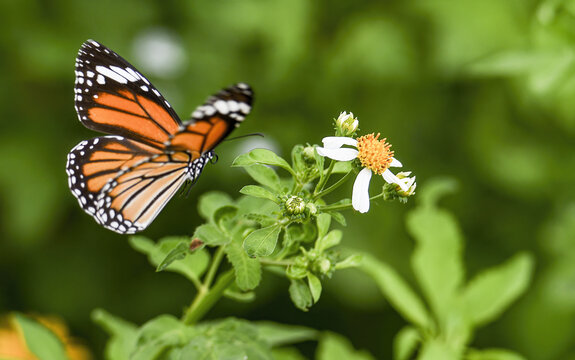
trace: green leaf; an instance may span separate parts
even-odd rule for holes
[[[129,358],[135,347],[137,339],[137,327],[133,324],[122,319],[112,315],[104,310],[100,309],[96,309],[91,313],[92,320],[101,326],[111,337],[107,342],[105,352],[107,360],[123,360]]]
[[[227,320],[205,323],[196,326],[196,334],[188,342],[185,346],[180,349],[174,350],[170,359],[194,359],[217,360],[221,359],[232,360],[238,359],[261,360],[267,360],[272,359],[271,350],[268,344],[259,337],[257,327],[245,321],[234,319],[225,319]]]
[[[190,239],[187,237],[166,237],[162,239],[156,244],[148,238],[141,236],[130,236],[129,241],[130,245],[135,249],[147,255],[150,263],[157,267],[163,262],[173,249],[181,243],[189,245]],[[200,249],[188,254],[185,258],[171,263],[164,270],[178,273],[193,281],[198,281],[199,277],[204,273],[207,268],[209,261],[209,255],[205,249]]]
[[[458,351],[452,348],[451,344],[447,344],[436,338],[432,338],[425,342],[422,347],[419,353],[417,360],[462,360],[462,354],[459,353],[463,351]]]
[[[221,192],[216,191],[212,191],[204,194],[199,197],[198,208],[198,212],[204,219],[209,221],[213,221],[213,215],[218,208],[229,205],[233,205],[233,200],[228,194]]]
[[[340,335],[332,333],[325,333],[320,340],[316,354],[316,360],[337,360],[341,359],[350,360],[372,360],[374,359],[367,351],[356,351],[347,339]]]
[[[316,220],[317,222],[318,234],[318,238],[321,238],[326,235],[329,229],[331,222],[331,217],[328,213],[323,213],[318,215]]]
[[[157,272],[163,271],[168,266],[174,262],[174,261],[184,259],[190,252],[189,248],[189,244],[184,242],[180,242],[169,252],[156,269]]]
[[[452,309],[464,277],[464,270],[462,262],[462,238],[456,219],[449,213],[437,208],[433,205],[438,199],[435,195],[422,191],[423,196],[428,198],[427,206],[419,206],[408,214],[407,225],[409,231],[416,241],[416,246],[411,259],[413,270],[426,298],[440,322],[446,321],[448,314]],[[449,189],[449,182],[444,183],[432,183],[436,186],[432,190],[442,194]]]
[[[261,266],[258,260],[249,257],[242,247],[238,242],[234,241],[226,246],[224,249],[228,258],[234,269],[236,283],[239,289],[245,291],[253,289],[258,286],[261,280]]]
[[[352,171],[352,163],[351,161],[347,161],[343,162],[341,161],[337,161],[339,162],[336,162],[332,171],[332,173],[342,173],[346,174]]]
[[[159,355],[172,348],[182,346],[195,336],[195,329],[192,327],[188,327],[171,315],[161,315],[149,321],[140,328],[138,332],[137,342],[135,350],[130,356],[130,360],[151,360],[158,359]]]
[[[313,304],[312,296],[309,287],[303,280],[299,279],[290,279],[290,284],[289,291],[290,297],[292,301],[296,307],[303,311],[307,311]]]
[[[64,345],[58,337],[50,330],[43,325],[36,321],[19,313],[15,313],[14,317],[24,337],[28,350],[40,359],[66,360],[68,359]]]
[[[256,164],[260,164],[276,166],[280,167],[291,173],[293,175],[295,175],[294,171],[286,161],[271,151],[266,149],[255,149],[246,154],[243,154],[237,157],[233,162],[232,166],[239,166],[243,167],[250,166]]]
[[[423,302],[405,281],[388,265],[376,259],[368,254],[364,254],[360,267],[365,273],[372,277],[386,298],[395,309],[407,320],[421,328],[431,330],[433,326],[431,319]]]
[[[218,227],[224,231],[224,233],[233,229],[236,224],[236,216],[240,210],[234,205],[226,205],[220,207],[214,212],[213,217],[213,222],[218,225]]]
[[[230,238],[221,231],[216,225],[212,224],[204,224],[197,227],[194,233],[193,238],[198,238],[203,241],[206,245],[215,246],[225,245],[230,242]]]
[[[277,191],[281,190],[280,179],[276,172],[271,168],[267,166],[259,164],[255,164],[244,168],[248,173],[254,180],[262,185],[266,186],[271,189]]]
[[[326,235],[318,239],[315,245],[315,247],[319,252],[323,252],[326,250],[338,245],[341,241],[343,234],[341,230],[333,230]]]
[[[515,256],[504,264],[496,268],[490,269],[480,274],[476,277],[468,284],[463,293],[463,297],[467,314],[474,324],[484,324],[496,318],[514,301],[525,292],[528,287],[533,271],[533,261],[532,257],[526,254],[520,254]]]
[[[343,260],[337,263],[336,262],[335,269],[339,270],[354,267],[356,267],[360,265],[363,259],[363,255],[359,254],[354,254],[349,256]]]
[[[266,189],[259,186],[253,185],[248,185],[243,187],[240,191],[242,194],[259,198],[267,199],[277,203],[278,201],[278,197],[273,193]]]
[[[254,323],[253,323],[258,329],[259,337],[273,347],[279,346],[283,346],[316,339],[320,333],[317,330],[303,326],[289,325],[268,321],[259,321]]]
[[[243,245],[244,249],[250,257],[267,256],[274,252],[281,229],[280,225],[275,224],[270,226],[253,231],[245,239]]]
[[[503,349],[487,349],[483,350],[470,350],[467,355],[466,359],[469,360],[526,360],[526,358],[521,355],[509,350]]]
[[[407,360],[411,359],[422,339],[417,329],[411,326],[406,326],[401,329],[394,339],[394,360]]]
[[[309,288],[312,296],[313,302],[316,303],[318,302],[321,295],[322,290],[322,286],[321,282],[318,277],[313,274],[308,272],[307,276]]]
[[[347,225],[345,217],[339,212],[334,211],[330,211],[328,212],[327,212],[333,219],[334,220],[340,224],[340,225],[345,226]]]

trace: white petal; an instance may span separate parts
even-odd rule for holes
[[[402,163],[396,159],[394,158],[392,158],[392,160],[389,166],[392,167],[402,167]]]
[[[394,183],[400,186],[400,188],[404,191],[408,191],[409,187],[388,169],[384,171],[382,175],[385,181],[389,183]]]
[[[334,137],[326,137],[322,139],[322,141],[324,145],[324,147],[331,149],[335,149],[340,148],[344,145],[349,145],[357,147],[357,142],[355,139],[347,137],[338,137],[332,136]]]
[[[369,185],[372,174],[371,170],[364,168],[359,173],[355,181],[353,186],[352,201],[352,205],[354,209],[362,213],[366,213],[369,209],[370,205],[369,190]]]
[[[355,159],[359,152],[355,149],[345,148],[339,148],[333,149],[329,148],[315,147],[319,155],[335,160],[340,161],[349,161]]]

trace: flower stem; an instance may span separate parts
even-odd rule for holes
[[[335,161],[334,160],[330,160],[330,164],[324,175],[320,180],[316,186],[315,191],[314,189],[314,194],[316,194],[322,191],[324,186],[327,182],[332,172],[335,165]]]
[[[351,172],[349,172],[337,181],[337,182],[326,189],[319,192],[314,195],[313,198],[314,200],[323,196],[331,192],[343,184],[347,179],[350,176]]]
[[[327,205],[318,207],[319,210],[323,212],[323,211],[342,210],[347,209],[352,207],[352,204],[350,203],[346,203],[348,204],[339,204]]]
[[[222,295],[224,291],[233,279],[233,273],[229,272],[224,274],[219,278],[214,287],[210,289],[211,286],[224,255],[224,250],[223,246],[217,249],[203,283],[198,288],[198,292],[193,302],[186,311],[183,318],[184,323],[191,325],[198,321],[215,303]],[[230,279],[229,279],[225,276],[230,276]]]
[[[293,261],[289,260],[279,260],[263,258],[260,258],[259,261],[262,265],[282,266],[288,266],[293,264]]]
[[[224,292],[233,281],[234,277],[233,270],[229,270],[219,277],[212,288],[208,290],[200,291],[193,302],[184,315],[183,322],[187,325],[192,325],[198,322],[215,304],[222,296]]]

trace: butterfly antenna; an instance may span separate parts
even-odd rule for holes
[[[266,136],[262,133],[256,132],[258,133],[252,133],[244,135],[242,135],[235,137],[228,138],[223,141],[226,141],[235,140],[247,137],[255,136],[264,137]]]

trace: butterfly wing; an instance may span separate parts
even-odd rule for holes
[[[140,231],[147,227],[170,199],[187,179],[194,179],[198,175],[205,164],[211,158],[208,154],[194,159],[188,152],[168,151],[160,152],[156,148],[124,138],[115,136],[106,136],[83,141],[68,154],[67,170],[70,188],[82,208],[100,224],[109,229],[124,234]]]
[[[165,142],[180,129],[181,123],[176,113],[155,87],[138,71],[130,64],[116,53],[95,41],[89,40],[84,43],[79,51],[76,61],[75,104],[79,119],[86,127],[97,131],[121,136],[158,147],[163,147]]]
[[[203,154],[213,149],[234,129],[239,126],[251,110],[253,98],[253,91],[247,84],[239,83],[222,90],[208,98],[206,102],[195,110],[192,114],[192,118],[187,122],[183,124],[183,129],[172,136],[169,141],[169,147],[177,149],[185,149],[192,152],[197,152]]]

